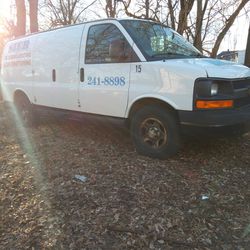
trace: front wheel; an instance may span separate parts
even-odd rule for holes
[[[143,108],[136,112],[132,118],[131,123],[131,133],[136,149],[138,153],[144,155],[154,158],[165,159],[177,153],[180,147],[180,137],[179,126],[175,114],[170,110],[164,108],[158,105],[151,105]]]

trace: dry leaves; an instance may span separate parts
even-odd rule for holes
[[[247,249],[250,244],[249,228],[250,216],[250,134],[237,138],[208,138],[186,141],[183,150],[175,157],[165,161],[156,160],[140,156],[135,152],[127,130],[117,122],[112,122],[97,118],[85,118],[80,122],[64,119],[44,118],[42,123],[35,128],[23,129],[11,119],[1,104],[0,131],[0,215],[0,249],[147,249]],[[87,177],[85,182],[75,180],[74,175],[82,175]]]

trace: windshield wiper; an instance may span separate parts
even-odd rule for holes
[[[187,58],[193,57],[198,58],[207,58],[207,56],[205,56],[199,53],[193,54],[188,55],[182,54],[171,52],[166,52],[164,53],[160,53],[152,55],[151,54],[151,58],[155,58],[164,57],[165,55],[166,59],[169,55],[169,58],[177,57],[180,58],[178,57]]]
[[[186,55],[171,52],[166,52],[164,53],[160,53],[152,55],[150,56],[153,58],[164,56],[184,56]]]
[[[196,53],[198,54],[189,55],[197,58],[207,58],[207,56],[205,56],[202,54]]]

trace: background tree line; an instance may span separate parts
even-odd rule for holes
[[[151,20],[165,24],[171,27],[184,36],[201,51],[213,57],[215,57],[225,36],[229,31],[236,19],[240,15],[248,15],[250,11],[250,0],[154,0],[62,0],[15,0],[16,14],[16,22],[11,26],[12,33],[15,37],[26,34],[28,32],[35,32],[39,30],[49,29],[61,26],[73,24],[92,19],[108,17],[115,17],[126,16],[135,18]],[[26,15],[29,17],[29,25],[27,25]]]

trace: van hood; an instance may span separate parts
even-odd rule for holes
[[[228,61],[209,58],[198,58],[196,59],[186,59],[188,60],[188,64],[193,64],[204,69],[206,72],[208,77],[225,78],[241,78],[250,77],[250,70],[248,67]]]

